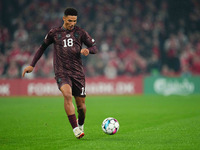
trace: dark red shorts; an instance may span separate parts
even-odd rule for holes
[[[84,77],[80,78],[74,78],[67,76],[63,77],[55,77],[55,78],[57,82],[58,88],[60,89],[62,85],[67,84],[69,84],[71,86],[72,90],[72,95],[75,96],[82,97],[86,97],[85,86],[85,79]]]

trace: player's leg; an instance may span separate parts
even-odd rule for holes
[[[62,85],[60,89],[63,95],[64,99],[64,108],[67,115],[71,124],[72,128],[78,127],[76,126],[78,125],[74,122],[74,118],[76,120],[75,112],[75,108],[72,101],[72,90],[70,85],[69,84],[65,84],[63,85]]]
[[[70,85],[69,84],[65,84],[63,85],[62,85],[60,89],[64,97],[64,105],[65,111],[68,117],[70,123],[73,129],[74,133],[77,138],[80,138],[84,136],[84,133],[81,131],[80,130],[78,127],[76,120],[75,110],[72,100],[72,90]]]
[[[83,131],[83,125],[85,120],[86,108],[85,101],[85,97],[77,97],[79,96],[75,97],[76,105],[77,105],[78,119],[78,124],[81,130]]]

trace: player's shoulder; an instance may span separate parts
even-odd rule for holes
[[[76,31],[85,33],[86,31],[82,28],[78,26],[75,26],[75,29]]]
[[[54,27],[50,29],[49,32],[53,34],[53,33],[60,32],[62,31],[62,27]]]

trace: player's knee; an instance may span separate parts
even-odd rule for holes
[[[64,99],[67,101],[71,101],[72,99],[72,94],[67,92],[63,92]]]
[[[86,107],[85,104],[81,104],[83,105],[78,105],[77,108],[77,110],[79,113],[84,112],[86,111]]]

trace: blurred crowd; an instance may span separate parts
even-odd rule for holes
[[[60,26],[63,24],[62,19],[63,13],[66,7],[75,7],[79,12],[77,25],[86,30],[96,41],[99,51],[97,55],[82,57],[85,71],[87,77],[105,76],[112,78],[119,76],[154,75],[177,76],[183,76],[200,75],[200,1],[196,0],[128,0],[71,0],[11,0],[7,1],[0,1],[0,78],[21,78],[22,69],[30,64],[35,53],[42,42],[45,36],[52,27]],[[52,45],[47,48],[44,54],[38,62],[33,73],[28,76],[30,78],[42,77],[49,78],[54,77],[52,62],[53,56],[53,47]]]

